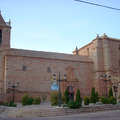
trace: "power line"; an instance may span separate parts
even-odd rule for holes
[[[120,11],[120,9],[111,7],[109,6],[102,5],[98,4],[85,1],[79,0],[74,0],[76,1],[84,3],[93,5],[106,8],[116,10]]]

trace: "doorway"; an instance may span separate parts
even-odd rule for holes
[[[74,100],[74,93],[72,92],[73,93],[69,93],[69,100]]]

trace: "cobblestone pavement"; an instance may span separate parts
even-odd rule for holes
[[[63,116],[49,117],[40,117],[34,118],[36,117],[32,118],[34,117],[30,118],[22,118],[24,117],[18,118],[14,118],[5,116],[0,114],[0,120],[120,120],[120,110],[115,110],[111,111],[106,111],[91,113],[86,113],[75,115]]]

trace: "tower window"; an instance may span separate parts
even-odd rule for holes
[[[0,28],[0,44],[2,44],[2,30]]]
[[[26,71],[26,66],[23,66],[22,69],[24,71]]]
[[[47,67],[47,72],[50,72],[50,67]]]

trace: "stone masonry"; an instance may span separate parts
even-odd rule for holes
[[[117,79],[119,82],[120,72],[120,40],[108,37],[105,33],[103,36],[99,37],[99,35],[91,42],[85,46],[79,49],[75,48],[77,49],[72,53],[74,54],[65,54],[48,52],[36,51],[18,49],[14,49],[10,47],[10,41],[11,25],[10,20],[7,24],[3,19],[1,13],[0,16],[0,27],[1,33],[0,38],[2,41],[0,44],[0,102],[11,101],[12,99],[12,90],[8,85],[9,82],[15,82],[15,84],[20,83],[20,86],[15,88],[15,100],[16,102],[20,102],[22,96],[26,93],[27,93],[34,97],[39,96],[43,93],[47,94],[47,99],[49,102],[50,95],[52,91],[51,88],[51,81],[53,74],[54,74],[58,75],[59,71],[61,75],[61,79],[66,73],[67,77],[67,81],[62,82],[61,85],[61,89],[62,93],[64,93],[66,89],[67,89],[72,86],[72,92],[75,100],[77,88],[78,89],[80,89],[81,95],[82,97],[86,96],[90,96],[91,90],[93,86],[95,87],[96,91],[98,91],[100,96],[101,95],[105,95],[105,82],[100,80],[100,76],[104,74],[105,73],[112,76],[112,81],[108,83],[107,87],[110,88],[114,82]],[[119,97],[119,92],[118,92],[117,97]],[[118,89],[119,91],[119,83],[118,85]]]

